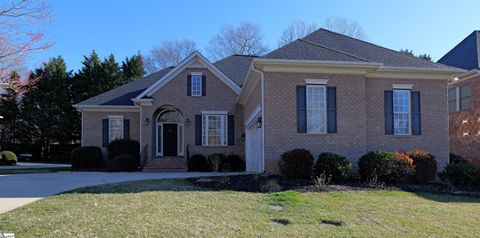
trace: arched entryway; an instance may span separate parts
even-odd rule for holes
[[[177,109],[171,108],[161,110],[156,119],[156,157],[180,156],[184,156],[184,123],[183,116]]]

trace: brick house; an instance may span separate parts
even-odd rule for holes
[[[474,163],[480,164],[480,70],[480,31],[474,31],[440,59],[438,62],[443,64],[448,65],[466,70],[466,72],[459,75],[449,82],[448,90],[449,110],[450,149],[451,153],[462,157]]]
[[[447,96],[447,81],[464,71],[459,69],[405,55],[392,50],[323,29],[319,30],[262,56],[248,56],[234,55],[211,64],[201,53],[195,52],[174,67],[162,70],[82,102],[74,106],[82,113],[82,145],[106,146],[113,139],[127,137],[138,140],[147,163],[146,169],[165,170],[186,170],[186,156],[196,154],[208,155],[214,153],[237,154],[245,158],[247,171],[277,173],[280,154],[295,148],[309,149],[316,158],[321,152],[332,152],[346,156],[354,165],[361,156],[371,150],[404,151],[414,149],[424,149],[435,155],[441,168],[447,164],[449,155]]]

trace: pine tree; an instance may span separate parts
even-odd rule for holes
[[[100,87],[102,92],[105,92],[112,89],[122,85],[124,84],[122,73],[120,70],[120,66],[119,65],[115,60],[114,54],[110,54],[108,58],[104,59],[104,60],[101,64],[101,70],[100,77],[96,80],[99,80]]]
[[[122,62],[122,68],[123,76],[125,81],[131,81],[135,79],[142,78],[145,73],[142,54],[141,56],[140,52],[136,55],[131,56],[133,57],[126,57],[125,61]]]
[[[72,80],[71,73],[67,72],[66,66],[63,59],[60,55],[59,57],[50,59],[43,68],[37,69],[33,72],[31,78],[34,83],[28,85],[25,93],[22,99],[22,116],[25,122],[24,126],[32,142],[42,145],[43,159],[48,159],[47,156],[50,155],[50,144],[55,143],[66,144],[78,141],[80,124],[80,117],[77,111],[72,107],[73,99]]]
[[[85,56],[82,62],[82,67],[79,72],[75,74],[74,78],[75,102],[79,102],[85,100],[89,98],[97,95],[103,92],[99,79],[102,70],[102,66],[98,54],[93,50],[89,57]]]

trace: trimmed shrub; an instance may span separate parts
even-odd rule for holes
[[[308,150],[304,149],[293,149],[295,150],[288,151],[282,154],[279,164],[280,170],[283,175],[290,178],[309,179],[311,178],[312,169],[314,158],[312,154]]]
[[[3,151],[1,152],[0,153],[0,164],[9,165],[16,165],[17,161],[17,157],[15,153],[11,151]]]
[[[454,185],[467,186],[480,185],[480,167],[467,162],[462,163],[450,164],[439,174],[441,178],[450,182]]]
[[[210,170],[215,172],[219,172],[221,167],[221,165],[225,159],[225,155],[220,153],[215,153],[208,156],[208,163],[210,167]]]
[[[367,181],[373,179],[377,180],[380,182],[406,182],[410,180],[413,173],[413,168],[409,159],[404,154],[398,153],[397,155],[391,152],[383,151],[372,151],[361,157],[358,163],[361,178]]]
[[[245,164],[244,160],[240,158],[240,156],[231,154],[226,157],[225,157],[220,167],[220,171],[225,172],[241,172],[245,171]]]
[[[195,172],[210,172],[212,171],[206,157],[200,154],[195,154],[197,155],[193,155],[187,159],[187,161],[188,171]]]
[[[437,163],[434,156],[427,152],[419,150],[413,150],[406,153],[413,159],[413,164],[415,171],[414,176],[414,180],[418,183],[426,183],[432,181],[435,177],[437,173]]]
[[[70,161],[72,166],[72,170],[79,170],[100,168],[102,166],[103,158],[102,152],[100,148],[98,147],[92,146],[88,146],[86,147],[79,147],[72,150],[70,154]]]
[[[324,174],[325,176],[330,177],[331,175],[332,181],[341,181],[347,178],[349,174],[350,169],[352,168],[352,164],[348,161],[347,161],[345,157],[332,153],[321,153],[317,161],[316,160],[315,169],[316,175]]]
[[[413,160],[408,154],[399,152],[394,153],[395,157],[394,164],[393,163],[394,169],[391,174],[392,178],[391,181],[394,182],[411,182],[413,178],[414,172]]]
[[[128,154],[139,160],[140,158],[140,146],[138,141],[127,139],[118,139],[120,140],[115,140],[111,142],[110,143],[107,147],[108,156],[109,160],[113,160],[119,156],[121,155]]]
[[[139,159],[129,154],[124,154],[117,156],[113,161],[113,166],[116,171],[128,172],[132,172],[138,170],[140,163]]]

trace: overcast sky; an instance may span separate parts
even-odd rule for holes
[[[436,61],[474,30],[480,29],[480,13],[480,1],[446,1],[441,0],[403,1],[375,1],[371,0],[355,1],[340,1],[298,0],[292,1],[274,0],[270,1],[252,0],[227,1],[223,0],[193,1],[115,0],[51,0],[51,6],[55,17],[53,23],[45,27],[45,34],[54,44],[52,48],[33,56],[29,66],[34,67],[39,66],[51,57],[61,55],[65,58],[69,70],[76,70],[80,68],[83,55],[88,55],[94,48],[102,58],[113,52],[119,61],[139,51],[145,54],[154,46],[159,44],[162,40],[170,40],[188,38],[195,41],[199,49],[203,50],[213,35],[217,33],[220,27],[227,24],[237,25],[244,20],[259,24],[265,37],[266,42],[273,50],[284,27],[296,20],[302,20],[308,23],[316,23],[321,26],[327,17],[347,17],[360,23],[366,33],[368,41],[395,50],[402,48],[412,49],[415,54],[428,53]]]

